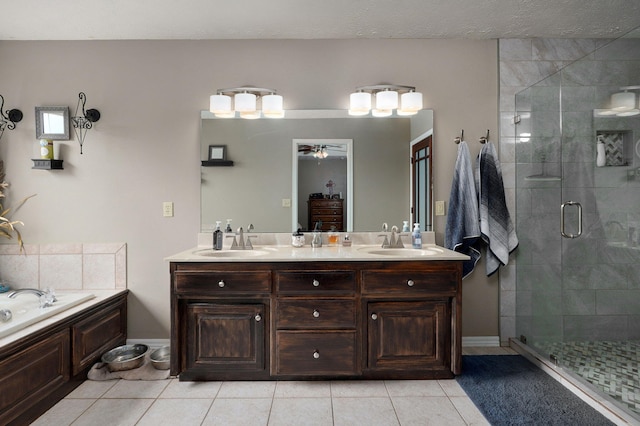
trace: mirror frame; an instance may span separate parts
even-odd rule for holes
[[[346,199],[344,200],[346,212],[346,229],[342,232],[353,232],[353,139],[292,139],[292,194],[291,198],[292,222],[292,231],[297,231],[299,222],[298,211],[299,196],[298,198],[298,164],[299,158],[298,145],[317,145],[328,144],[345,145],[347,148],[347,182]]]
[[[69,140],[70,131],[69,122],[70,124],[69,115],[69,107],[65,106],[52,106],[48,107],[35,107],[35,121],[36,139],[65,140]],[[63,122],[64,132],[62,133],[46,133],[44,130],[44,114],[48,112],[62,112],[64,123]]]

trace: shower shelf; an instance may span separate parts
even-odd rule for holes
[[[562,177],[551,175],[540,174],[538,175],[534,175],[528,176],[523,179],[526,181],[560,181]]]

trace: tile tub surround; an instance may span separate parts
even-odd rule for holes
[[[17,244],[0,244],[0,279],[7,282],[14,288],[35,288],[44,289],[49,287],[55,290],[110,290],[127,288],[127,248],[126,243],[67,243],[63,244],[25,244],[25,253],[20,253]]]

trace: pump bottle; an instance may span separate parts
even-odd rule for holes
[[[414,223],[414,228],[412,234],[412,247],[415,249],[421,249],[422,247],[422,237],[419,223]]]
[[[216,250],[220,250],[222,249],[223,241],[223,234],[220,228],[221,224],[221,221],[216,221],[216,227],[214,232],[213,233],[213,249]]]

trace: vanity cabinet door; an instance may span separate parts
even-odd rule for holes
[[[264,304],[240,304],[188,303],[186,309],[187,331],[186,342],[186,368],[180,375],[181,379],[194,380],[203,379],[216,380],[246,378],[261,378],[261,372],[267,374],[265,346],[266,324],[268,324],[268,310]]]
[[[413,371],[422,369],[431,370],[445,369],[450,378],[451,376],[448,359],[450,343],[450,315],[447,301],[427,300],[429,301],[383,302],[367,302],[367,324],[368,368],[374,371],[402,370]]]

